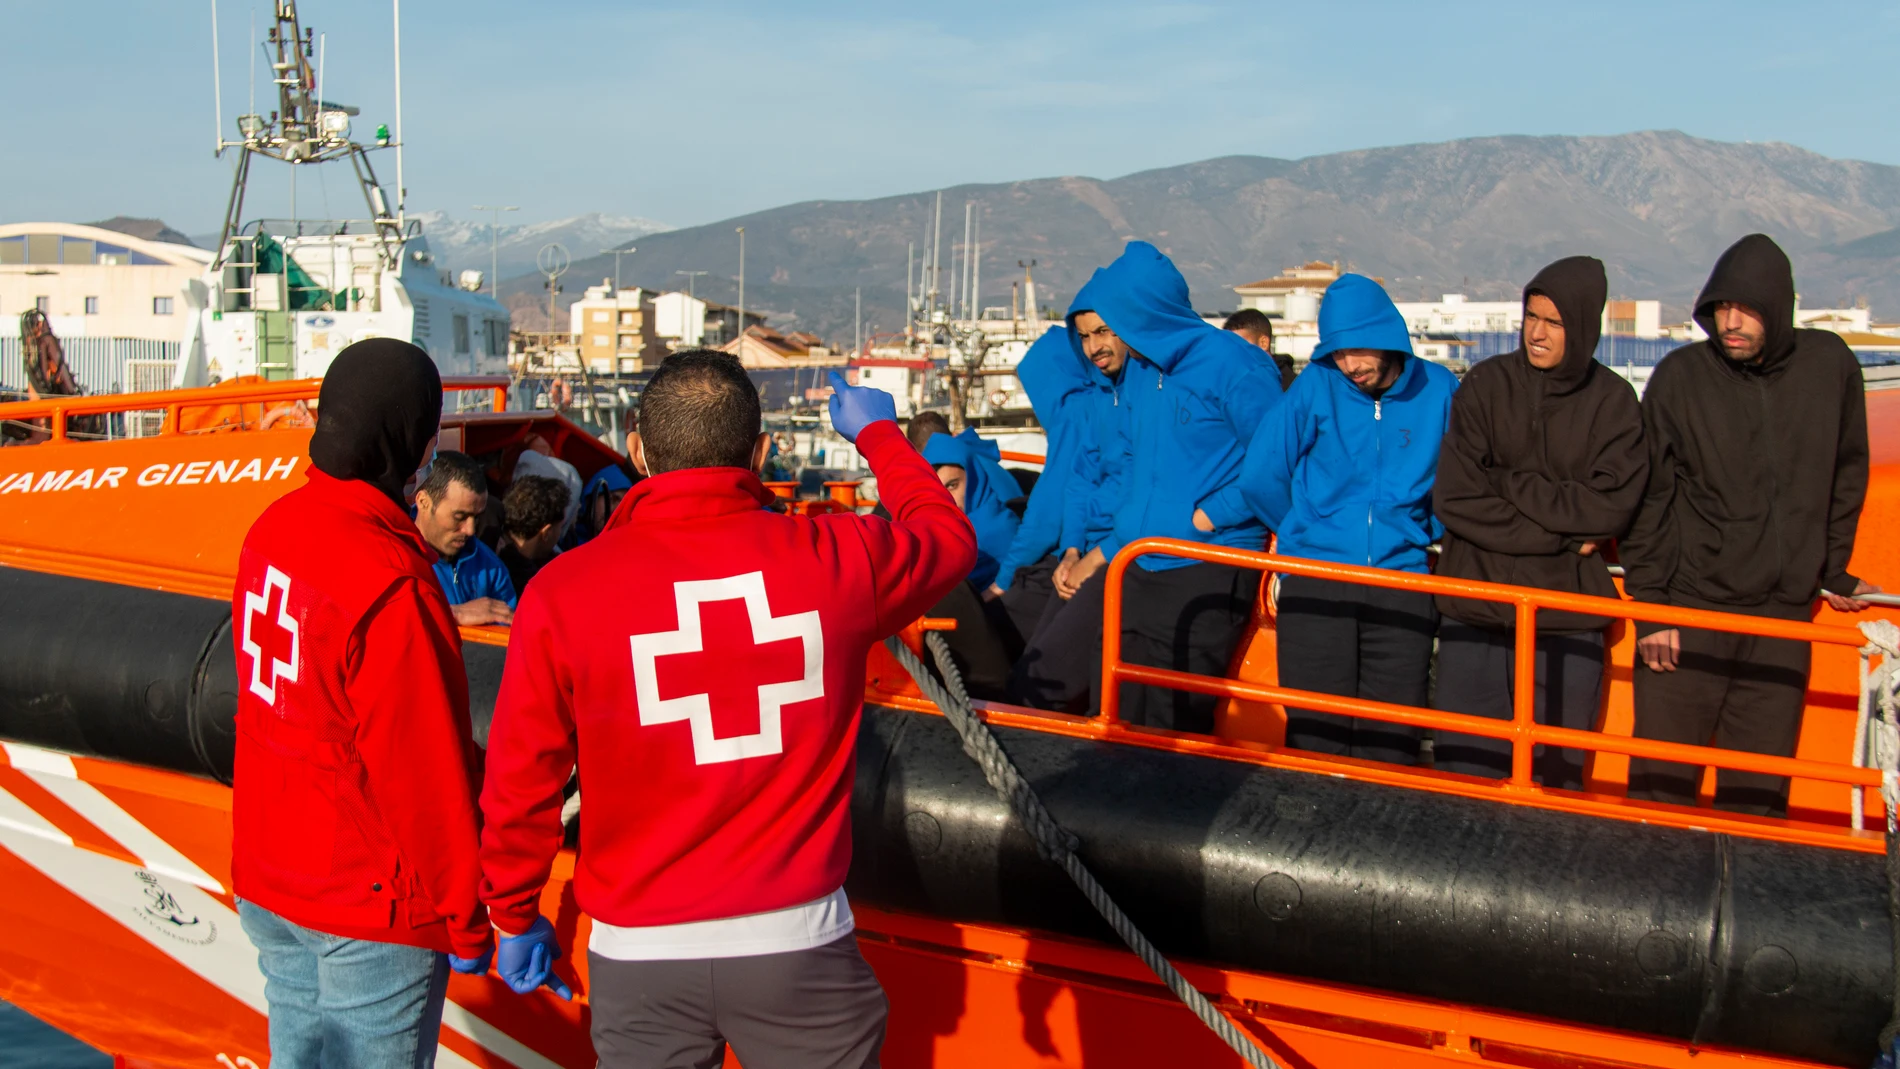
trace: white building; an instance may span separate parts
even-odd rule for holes
[[[1522,326],[1522,307],[1519,301],[1482,302],[1469,300],[1465,294],[1445,294],[1439,302],[1394,302],[1412,333],[1474,333],[1519,331]]]
[[[185,286],[204,272],[212,253],[190,246],[142,239],[115,231],[72,223],[32,222],[0,225],[0,316],[14,317],[35,306],[48,316],[55,334],[61,337],[113,337],[177,342],[185,333]]]

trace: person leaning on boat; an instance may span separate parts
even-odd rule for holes
[[[857,946],[842,884],[851,858],[849,807],[868,648],[916,618],[971,572],[977,543],[969,520],[898,428],[891,396],[833,378],[832,423],[867,459],[893,521],[841,513],[808,518],[775,513],[757,475],[772,439],[761,432],[758,393],[733,355],[698,350],[669,356],[645,388],[631,451],[646,474],[598,537],[558,557],[537,575],[517,613],[491,733],[482,803],[482,896],[502,933],[497,969],[518,993],[549,983],[559,943],[539,901],[562,838],[562,790],[577,762],[585,797],[573,894],[593,922],[589,959],[592,1035],[601,1066],[717,1065],[727,1045],[751,1069],[875,1066],[883,1035],[887,1002]]]
[[[1855,596],[1879,590],[1847,572],[1870,471],[1863,375],[1852,351],[1834,332],[1795,328],[1796,293],[1790,261],[1768,236],[1754,233],[1723,253],[1695,305],[1695,318],[1709,338],[1672,351],[1657,364],[1642,404],[1650,462],[1649,487],[1623,550],[1627,592],[1638,601],[1793,620],[1810,619],[1817,593],[1838,611],[1857,612],[1868,606]],[[1646,738],[1791,757],[1798,739],[1811,656],[1809,643],[1639,622],[1634,735]],[[1720,770],[1715,801],[1718,808],[1769,815],[1785,812],[1787,779],[1761,774]],[[1629,796],[1694,805],[1699,768],[1635,758]]]
[[[1648,469],[1639,402],[1628,382],[1594,359],[1608,287],[1602,262],[1577,255],[1548,265],[1525,287],[1521,345],[1512,352],[1479,362],[1465,375],[1452,403],[1433,493],[1434,512],[1446,530],[1437,575],[1613,598],[1619,597],[1602,552],[1611,540],[1625,533],[1642,498]],[[1514,610],[1506,603],[1439,596],[1440,622],[1434,708],[1504,720],[1513,716]],[[1539,722],[1583,731],[1594,728],[1602,691],[1606,618],[1548,610],[1537,615],[1535,716]],[[1499,779],[1510,773],[1511,745],[1507,740],[1440,733],[1434,743],[1435,768]],[[1545,786],[1582,790],[1584,751],[1539,747],[1535,776]]]
[[[1447,369],[1412,354],[1408,326],[1378,282],[1348,273],[1329,285],[1319,309],[1319,346],[1284,401],[1261,422],[1236,485],[1248,508],[1277,533],[1280,555],[1418,573],[1428,572],[1428,551],[1439,532],[1431,508],[1432,489],[1456,381]],[[1286,574],[1280,581],[1277,603],[1278,679],[1285,687],[1412,706],[1426,705],[1437,612],[1430,594]],[[1285,740],[1293,748],[1411,765],[1419,759],[1419,732],[1403,725],[1289,708]]]
[[[404,486],[428,454],[443,407],[439,373],[425,352],[407,342],[376,338],[339,353],[322,384],[308,483],[273,503],[252,526],[243,544],[232,604],[239,685],[233,791],[233,879],[242,928],[256,947],[265,984],[273,1068],[383,1069],[433,1065],[449,969],[484,971],[493,943],[487,915],[477,896],[479,754],[473,742],[459,634],[431,567],[435,556],[402,506]]]

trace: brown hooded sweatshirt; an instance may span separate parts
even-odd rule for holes
[[[1696,303],[1695,318],[1711,339],[1674,350],[1657,364],[1643,403],[1652,474],[1638,518],[1623,546],[1627,591],[1635,600],[1788,619],[1809,619],[1818,588],[1850,595],[1859,581],[1846,571],[1868,482],[1869,452],[1862,372],[1851,349],[1833,332],[1794,328],[1795,290],[1789,258],[1769,237],[1754,233],[1723,253]],[[1744,365],[1726,357],[1716,336],[1713,306],[1722,301],[1741,303],[1763,315],[1767,334],[1759,360]],[[1662,630],[1662,625],[1638,625],[1639,635]]]
[[[1585,557],[1576,551],[1585,542],[1605,543],[1625,532],[1641,500],[1648,466],[1640,407],[1630,384],[1594,359],[1607,290],[1603,263],[1580,255],[1544,267],[1524,289],[1524,300],[1541,293],[1555,304],[1566,329],[1563,361],[1547,371],[1533,367],[1524,347],[1474,365],[1454,398],[1434,491],[1434,510],[1446,529],[1437,575],[1603,596],[1618,596],[1601,552]],[[1446,616],[1476,626],[1505,629],[1515,623],[1510,605],[1440,596],[1439,607]],[[1539,614],[1538,633],[1571,633],[1601,629],[1606,619],[1547,610]]]

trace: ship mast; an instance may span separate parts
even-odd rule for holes
[[[367,204],[385,268],[397,268],[403,243],[401,223],[391,210],[371,164],[368,149],[350,138],[350,119],[359,109],[317,99],[318,78],[311,62],[315,52],[314,31],[300,27],[295,0],[274,0],[274,20],[263,43],[271,61],[280,106],[267,119],[252,112],[237,117],[239,141],[218,141],[218,154],[231,147],[240,151],[213,267],[224,266],[231,241],[240,225],[252,157],[262,156],[296,166],[349,159]],[[386,128],[378,128],[377,148],[390,145]]]

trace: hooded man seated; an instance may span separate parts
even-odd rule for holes
[[[1432,512],[1432,490],[1457,379],[1447,369],[1413,355],[1408,327],[1385,291],[1371,278],[1346,273],[1326,289],[1319,315],[1320,344],[1284,401],[1257,428],[1239,484],[1247,505],[1278,534],[1277,553],[1286,556],[1410,572],[1429,572],[1427,553],[1441,530]],[[1437,613],[1431,594],[1286,574],[1280,581],[1277,603],[1278,680],[1283,687],[1419,707],[1426,704]],[[1285,740],[1290,747],[1405,764],[1418,761],[1418,730],[1400,725],[1289,708]]]
[[[1021,644],[1002,605],[982,596],[998,576],[999,558],[1007,554],[1018,530],[1019,516],[1011,506],[1023,496],[1015,476],[1002,466],[999,447],[968,428],[958,434],[932,433],[920,450],[958,506],[963,509],[977,535],[977,559],[965,582],[954,587],[928,612],[930,616],[954,618],[959,626],[945,637],[970,693],[981,699],[1006,699],[1010,669]]]
[[[1254,430],[1282,398],[1276,369],[1245,339],[1207,324],[1192,308],[1186,281],[1168,258],[1147,242],[1131,242],[1117,261],[1097,273],[1072,307],[1069,322],[1072,338],[1100,369],[1119,353],[1124,363],[1115,392],[1121,414],[1114,440],[1100,443],[1104,463],[1120,469],[1097,486],[1093,514],[1111,520],[1106,537],[1082,559],[1099,566],[1136,538],[1155,536],[1254,550],[1263,548],[1267,530],[1242,499],[1236,484]],[[1150,553],[1126,570],[1121,625],[1122,655],[1128,662],[1217,677],[1226,676],[1233,650],[1250,619],[1261,575],[1254,570]],[[1190,732],[1212,732],[1215,697],[1136,685],[1122,686],[1121,716],[1130,723]]]

